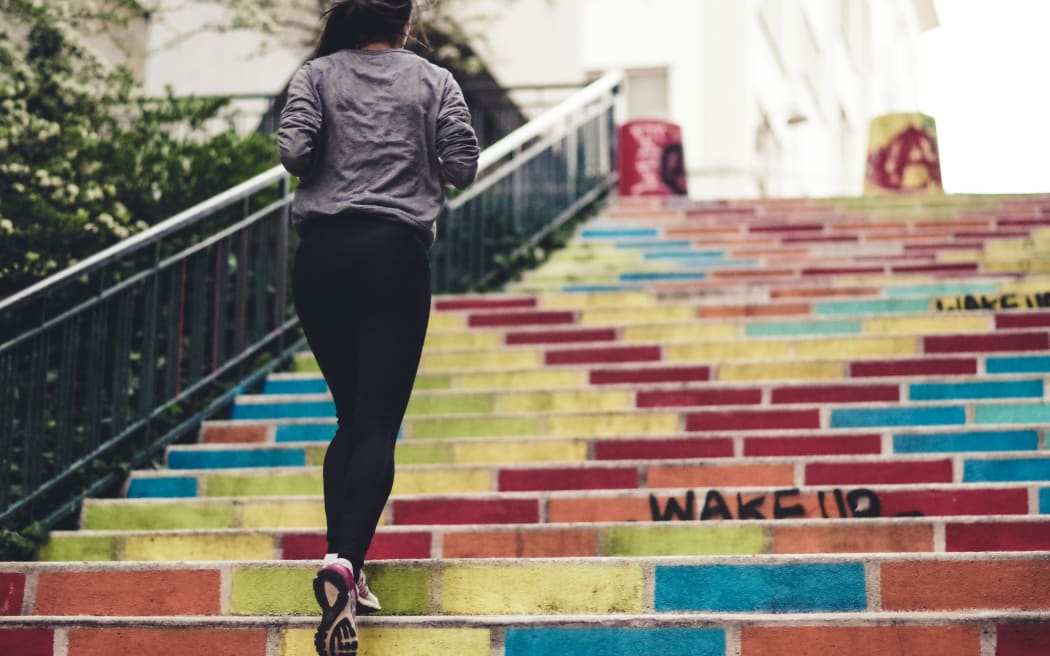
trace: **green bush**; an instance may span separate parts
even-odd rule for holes
[[[0,0],[0,22],[9,28],[0,34],[0,294],[1,298],[254,175],[277,163],[272,138],[258,134],[240,136],[234,130],[225,99],[147,98],[127,70],[107,67],[82,40],[82,33],[124,21],[140,7],[132,0],[102,0],[103,9],[87,17],[69,8],[80,3],[24,0]]]

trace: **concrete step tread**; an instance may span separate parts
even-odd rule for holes
[[[948,612],[911,611],[902,612],[870,611],[860,615],[856,613],[808,613],[795,615],[770,613],[708,613],[686,612],[656,615],[646,614],[480,615],[386,616],[379,615],[363,616],[358,619],[362,627],[469,628],[555,626],[570,628],[623,626],[636,628],[725,626],[734,624],[764,626],[884,626],[940,624],[1015,623],[1050,623],[1050,615],[1043,611],[1017,611],[964,610]],[[316,629],[318,619],[300,615],[177,616],[131,616],[54,615],[50,616],[0,616],[0,628],[147,627],[191,628],[196,627],[279,627]]]

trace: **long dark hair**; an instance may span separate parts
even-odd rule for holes
[[[344,49],[361,47],[372,43],[383,42],[393,43],[401,36],[404,29],[412,20],[414,15],[414,0],[338,0],[322,14],[323,27],[317,46],[310,59],[327,56]]]

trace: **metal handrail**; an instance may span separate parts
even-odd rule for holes
[[[589,105],[615,92],[623,82],[624,77],[622,72],[611,72],[586,87],[579,93],[567,99],[495,143],[481,154],[478,165],[478,179],[484,177],[492,167],[534,139],[544,135],[567,118],[572,116]],[[453,208],[460,205],[474,193],[472,189],[461,196],[452,200],[450,204]]]
[[[93,272],[113,261],[157,242],[167,236],[210,216],[216,211],[279,182],[288,181],[290,177],[283,167],[278,165],[250,179],[119,242],[6,298],[0,300],[0,312],[8,311],[27,299],[37,295],[45,290]]]

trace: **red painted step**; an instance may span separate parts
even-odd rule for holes
[[[851,485],[929,483],[953,483],[953,468],[952,461],[947,459],[934,461],[895,461],[868,463],[810,463],[805,466],[805,484],[810,486],[821,485]]]
[[[431,557],[432,536],[430,532],[400,532],[398,533],[377,533],[366,555],[366,560],[403,559],[426,559]],[[282,536],[282,560],[314,560],[321,559],[327,551],[327,541],[324,535],[319,533],[292,533]]]
[[[19,628],[0,628],[0,653],[11,656],[52,656],[54,647],[54,633],[51,629]]]
[[[978,362],[976,358],[917,358],[913,359],[858,361],[849,364],[850,377],[887,377],[910,376],[951,375],[976,375],[978,370]]]
[[[783,457],[829,455],[879,455],[882,450],[882,437],[877,434],[859,434],[857,435],[837,435],[833,437],[814,437],[810,436],[790,437],[752,437],[744,439],[744,457]]]
[[[860,267],[806,267],[801,270],[802,275],[807,276],[851,275],[880,274],[884,273],[884,267],[880,266],[864,266]]]
[[[639,475],[636,467],[583,469],[568,467],[563,468],[507,469],[498,472],[499,490],[507,492],[606,489],[633,489],[639,487]]]
[[[576,320],[574,312],[560,311],[539,312],[515,312],[484,314],[473,314],[469,316],[467,324],[471,327],[500,327],[534,325],[573,324]]]
[[[649,459],[653,460],[701,458],[728,458],[734,455],[733,442],[731,438],[687,438],[680,439],[601,440],[594,444],[594,455],[596,460],[634,460]]]
[[[756,389],[740,388],[738,389],[719,389],[641,392],[637,393],[637,407],[642,408],[701,406],[756,405],[762,402],[762,389]]]
[[[962,524],[962,523],[946,525],[945,542],[946,550],[952,552],[1009,551],[1035,551],[1050,550],[1050,526],[1044,522],[1005,522],[994,525]]]
[[[538,499],[479,499],[447,498],[441,499],[394,500],[392,503],[393,523],[399,525],[423,525],[500,524],[521,524],[538,523],[540,519]]]
[[[546,365],[642,362],[653,362],[661,360],[661,348],[657,346],[629,346],[620,347],[561,350],[551,350],[546,353]]]
[[[807,429],[820,428],[820,413],[818,409],[800,410],[738,411],[689,413],[686,417],[686,430],[699,432],[716,431],[779,429]]]
[[[829,385],[813,385],[776,388],[772,390],[771,400],[773,404],[826,403],[856,403],[886,401],[900,401],[900,390],[898,385],[865,385],[861,386]]]
[[[884,516],[889,516],[914,511],[918,511],[928,516],[1003,515],[1024,515],[1029,513],[1028,491],[1023,488],[989,489],[975,489],[960,488],[948,490],[903,491],[890,491],[879,493]]]
[[[537,304],[537,298],[518,298],[514,299],[459,299],[437,300],[435,304],[435,311],[483,310],[506,309],[522,309],[535,308]]]
[[[17,616],[21,615],[25,588],[25,575],[18,573],[0,573],[0,616]]]
[[[1003,313],[995,315],[996,329],[1024,328],[1045,327],[1050,326],[1050,312],[1022,312],[1020,313]]]
[[[1046,332],[1030,332],[1028,333],[1011,333],[976,335],[961,335],[929,336],[924,338],[924,350],[928,353],[1029,351],[1050,349],[1050,335]]]
[[[615,329],[590,329],[588,330],[516,332],[508,333],[506,337],[506,345],[512,345],[559,343],[594,342],[607,341],[615,341],[617,337]]]
[[[699,367],[667,367],[636,369],[599,369],[590,371],[590,384],[595,385],[650,383],[692,382],[702,382],[710,380],[711,373],[710,367],[701,366]]]
[[[1046,656],[1050,651],[1050,625],[1042,624],[1006,624],[997,626],[997,643],[995,656]]]
[[[979,263],[973,262],[964,262],[962,263],[932,264],[914,265],[896,265],[891,267],[891,273],[928,273],[971,272],[979,270]]]

